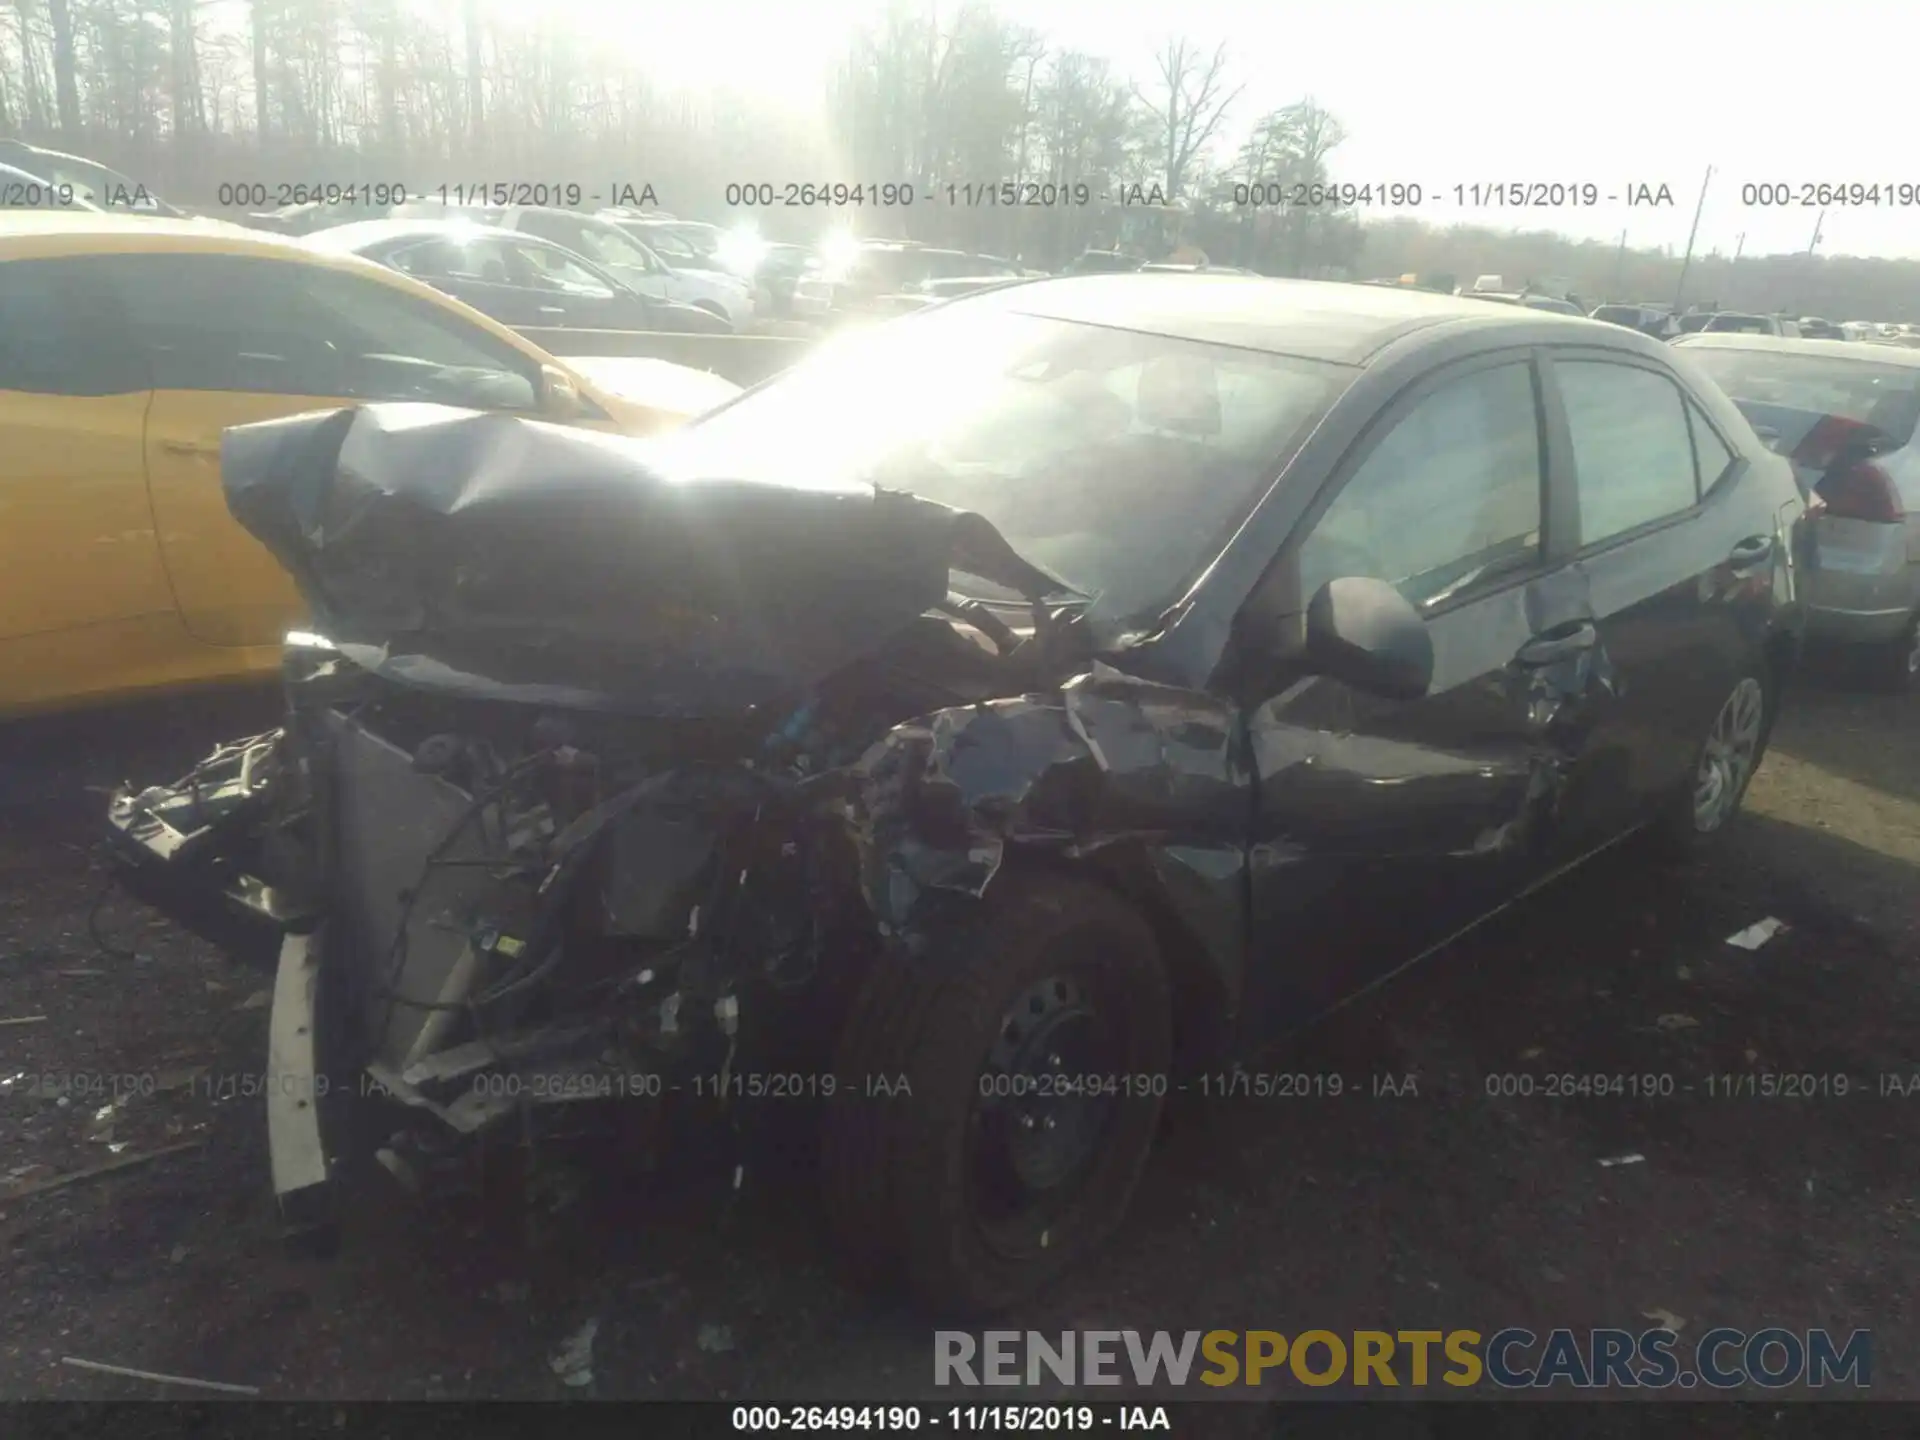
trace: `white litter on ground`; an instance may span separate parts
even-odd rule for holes
[[[1768,917],[1729,936],[1726,943],[1745,950],[1755,951],[1781,931],[1787,928],[1784,922],[1774,917]]]

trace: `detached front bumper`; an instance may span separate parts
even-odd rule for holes
[[[233,942],[206,922],[243,917],[254,940],[270,940],[275,971],[263,1083],[273,1187],[285,1226],[295,1235],[332,1232],[345,1120],[358,1101],[389,1103],[417,1123],[402,1123],[393,1144],[442,1160],[518,1115],[524,1135],[654,1127],[683,1077],[724,1072],[732,1056],[739,1000],[708,961],[687,958],[713,872],[715,832],[705,821],[649,810],[640,800],[679,782],[671,770],[628,791],[635,803],[590,807],[563,828],[546,808],[553,785],[574,774],[565,746],[521,764],[530,778],[512,787],[457,781],[425,762],[444,734],[408,751],[371,731],[347,704],[297,704],[285,729],[222,747],[181,781],[115,796],[109,829],[134,893],[227,949]],[[540,958],[563,946],[577,981],[564,995],[534,990]],[[549,895],[539,876],[588,876]],[[590,1120],[577,1102],[619,1100]],[[565,828],[581,848],[553,850]]]
[[[334,1168],[323,1134],[320,1103],[328,1091],[326,1075],[319,1062],[320,996],[326,930],[322,927],[306,934],[286,934],[280,947],[269,1022],[266,1098],[269,1147],[273,1187],[284,1224],[294,1233],[329,1229],[338,1218]]]
[[[321,1059],[321,984],[325,936],[318,905],[260,877],[261,861],[268,857],[261,838],[274,832],[274,806],[286,800],[283,733],[272,732],[222,746],[178,783],[116,794],[109,808],[109,835],[130,890],[186,926],[232,949],[238,937],[272,942],[275,970],[262,1089],[266,1103],[272,1181],[282,1217],[291,1234],[330,1231],[337,1215],[333,1164],[324,1139],[321,1112],[330,1087]]]

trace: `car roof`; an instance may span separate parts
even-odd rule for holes
[[[403,218],[359,221],[318,231],[301,239],[304,248],[326,252],[359,251],[370,245],[412,238],[428,239],[481,238],[505,239],[542,245],[552,245],[538,236],[458,219]]]
[[[1609,348],[1630,348],[1638,333],[1582,317],[1526,308],[1489,305],[1469,299],[1407,289],[1202,272],[1187,274],[1089,274],[1028,280],[979,292],[951,303],[963,306],[996,305],[1028,314],[1358,366],[1392,343],[1420,331],[1445,325],[1509,331],[1532,338],[1544,333],[1578,335]]]
[[[74,252],[126,250],[210,250],[231,253],[283,253],[300,248],[291,240],[221,220],[197,217],[172,217],[103,210],[87,211],[61,209],[8,211],[0,222],[0,255],[29,252],[40,255]]]
[[[1811,340],[1763,335],[1708,331],[1674,342],[1687,350],[1710,349],[1735,349],[1817,357],[1853,359],[1920,369],[1920,352],[1867,342]]]
[[[56,182],[50,181],[43,176],[7,163],[0,161],[0,177],[14,183],[49,188],[57,188]],[[104,208],[94,204],[76,192],[69,203],[82,213],[99,212]]]

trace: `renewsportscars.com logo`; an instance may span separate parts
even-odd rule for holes
[[[1156,1385],[1358,1387],[1488,1386],[1516,1390],[1565,1386],[1575,1389],[1715,1389],[1849,1386],[1863,1390],[1871,1384],[1871,1331],[1854,1330],[1841,1342],[1825,1329],[1791,1330],[1770,1326],[1753,1332],[1715,1327],[1684,1344],[1674,1329],[1554,1329],[1543,1336],[1522,1328],[1504,1328],[1486,1337],[1478,1330],[1306,1331],[1290,1336],[1275,1331],[1143,1332],[1135,1330],[1036,1331],[935,1331],[934,1379],[937,1386]]]

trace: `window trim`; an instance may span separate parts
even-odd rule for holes
[[[487,351],[499,350],[516,361],[509,372],[531,384],[534,400],[527,409],[499,407],[504,414],[538,415],[541,389],[540,364],[533,356],[443,306],[374,277],[329,264],[277,256],[228,254],[219,252],[142,250],[101,252],[99,259],[138,264],[187,262],[229,268],[237,264],[269,276],[283,275],[289,270],[329,277],[322,282],[369,287],[388,308],[423,318],[454,333],[455,337]],[[147,347],[145,332],[122,293],[125,281],[103,273],[101,288],[121,312],[127,347],[138,353],[149,378],[148,389],[181,389],[161,384],[153,352]],[[321,392],[233,387],[195,387],[190,393],[227,394],[311,395]]]
[[[1556,417],[1555,431],[1562,447],[1559,454],[1570,505],[1565,515],[1571,531],[1568,558],[1586,559],[1700,517],[1709,503],[1728,490],[1735,479],[1746,471],[1747,458],[1740,448],[1730,442],[1678,373],[1637,352],[1592,346],[1544,346],[1538,358],[1544,401]],[[1736,459],[1709,488],[1703,484],[1698,453],[1690,423],[1687,430],[1694,473],[1694,503],[1598,541],[1588,542],[1582,530],[1579,507],[1578,470],[1564,398],[1556,367],[1558,363],[1607,363],[1640,370],[1663,380],[1677,392],[1685,420],[1689,407],[1698,411],[1715,435]]]
[[[1554,481],[1555,468],[1537,347],[1521,345],[1480,353],[1439,367],[1414,379],[1379,407],[1333,467],[1241,608],[1255,607],[1269,591],[1270,582],[1283,572],[1291,573],[1288,614],[1303,613],[1311,596],[1298,595],[1298,554],[1315,528],[1373,453],[1410,413],[1435,392],[1479,372],[1512,365],[1525,367],[1532,392],[1539,448],[1541,525],[1540,542],[1533,564],[1501,571],[1484,582],[1467,587],[1419,613],[1428,623],[1463,607],[1535,581],[1562,563],[1555,553],[1556,508],[1563,502]]]

